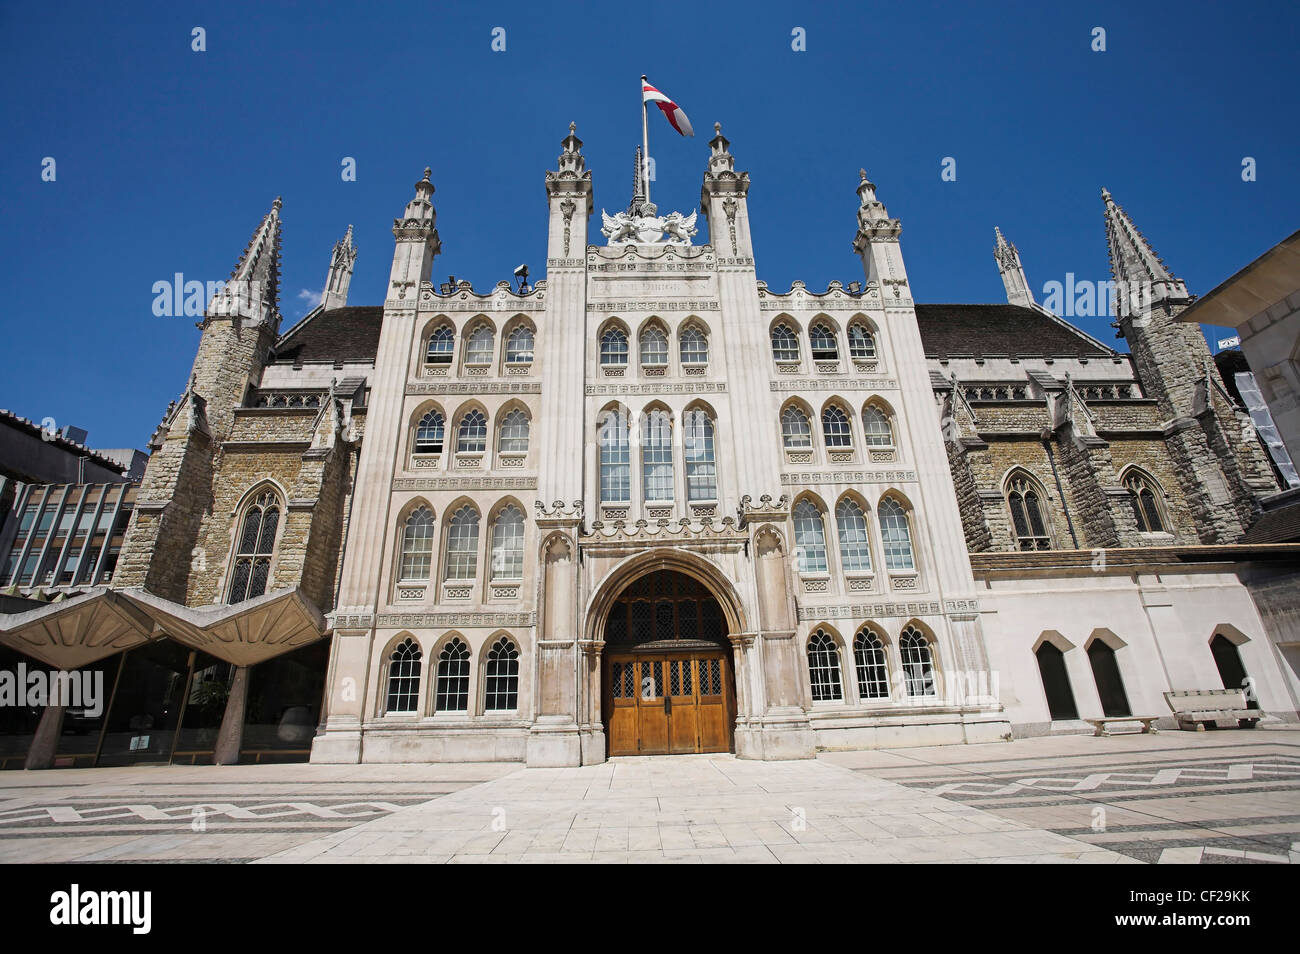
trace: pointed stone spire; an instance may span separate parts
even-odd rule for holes
[[[714,122],[715,136],[709,143],[711,151],[707,175],[716,177],[729,172],[734,173],[734,158],[729,151],[730,142],[722,135],[720,122]]]
[[[1035,303],[1034,297],[1028,283],[1016,246],[1006,241],[999,228],[995,226],[995,234],[996,240],[994,254],[1006,291],[1008,303],[1025,307],[1033,307]]]
[[[655,207],[648,202],[646,187],[646,163],[639,144],[635,149],[634,179],[632,199],[627,210],[627,214],[633,216],[653,216],[656,212]]]
[[[324,310],[345,307],[347,300],[349,287],[357,254],[357,250],[352,242],[353,226],[349,224],[344,238],[335,244],[325,286],[320,304]]]
[[[280,277],[281,226],[280,212],[282,205],[281,197],[277,197],[250,240],[224,288],[210,302],[207,311],[207,318],[237,318],[269,324],[275,330],[279,324],[278,297]]]
[[[1116,286],[1114,297],[1121,321],[1126,318],[1147,313],[1158,301],[1173,304],[1191,302],[1183,281],[1174,277],[1127,214],[1113,199],[1109,191],[1103,188],[1101,195],[1104,203],[1107,240],[1112,277]]]
[[[865,169],[860,169],[860,183],[856,191],[859,197],[860,205],[857,213],[859,226],[854,242],[854,251],[861,253],[872,241],[883,240],[896,240],[901,231],[901,224],[898,219],[891,219],[884,204],[877,198],[875,191],[876,185],[869,180]]]
[[[422,179],[415,184],[415,197],[407,203],[403,216],[394,220],[393,232],[396,240],[396,245],[390,279],[390,298],[401,299],[418,296],[420,283],[429,281],[433,260],[441,250],[440,240],[436,227],[436,213],[432,200],[435,190],[431,180],[431,168],[425,167]]]
[[[569,123],[569,134],[562,142],[562,152],[558,159],[558,169],[557,178],[567,179],[588,178],[590,174],[585,174],[585,158],[581,155],[582,142],[576,135],[576,123]]]

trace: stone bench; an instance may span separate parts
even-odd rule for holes
[[[1187,730],[1204,731],[1206,723],[1213,722],[1217,728],[1220,722],[1235,722],[1240,727],[1254,728],[1263,715],[1260,711],[1247,708],[1244,689],[1217,689],[1213,690],[1179,690],[1165,691],[1163,695],[1181,729]]]
[[[1109,729],[1111,723],[1132,723],[1139,722],[1143,725],[1139,734],[1158,734],[1158,730],[1153,724],[1161,717],[1157,716],[1126,716],[1122,717],[1108,717],[1086,718],[1082,720],[1088,723],[1094,727],[1094,736],[1108,736],[1112,734]]]

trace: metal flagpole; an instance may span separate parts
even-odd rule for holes
[[[648,171],[649,163],[647,110],[644,95],[644,85],[648,79],[643,73],[641,77],[642,83],[641,95],[643,136],[643,148],[641,176],[645,192],[646,202],[650,202],[650,191]]]

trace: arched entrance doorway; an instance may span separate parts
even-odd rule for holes
[[[732,751],[735,716],[735,687],[726,616],[716,597],[697,579],[673,570],[656,570],[633,581],[614,600],[605,621],[603,665],[602,717],[609,756]]]

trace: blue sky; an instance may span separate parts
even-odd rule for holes
[[[871,3],[620,4],[426,3],[3,4],[0,8],[0,72],[7,92],[0,134],[0,408],[88,428],[92,446],[143,446],[169,401],[184,388],[198,338],[193,318],[154,316],[152,284],[182,272],[187,280],[224,280],[274,196],[284,196],[283,310],[287,327],[313,305],[300,292],[320,293],[332,244],[352,222],[360,252],[350,303],[380,304],[392,254],[391,226],[425,165],[432,165],[442,249],[434,279],[454,274],[487,289],[525,261],[543,278],[546,169],[553,168],[569,120],[577,121],[599,210],[626,206],[640,124],[637,83],[642,72],[686,109],[699,135],[681,140],[658,114],[650,116],[660,209],[695,209],[713,123],[721,120],[739,167],[751,173],[750,207],[759,277],[782,289],[798,277],[815,289],[863,277],[852,248],[858,167],[865,166],[892,214],[903,220],[903,255],[919,302],[1003,301],[992,253],[994,224],[1019,246],[1031,283],[1108,277],[1100,188],[1107,186],[1190,290],[1202,294],[1300,225],[1294,3],[881,4]],[[1116,343],[1105,317],[1076,321],[1106,343]],[[356,158],[357,182],[341,181],[341,160]],[[206,52],[190,50],[195,26],[206,29]],[[941,180],[943,157],[956,159],[956,181]],[[1106,53],[1089,48],[1097,26],[1106,29]],[[1245,156],[1256,159],[1257,181],[1242,182]],[[57,161],[55,182],[40,178],[45,156]],[[505,52],[490,49],[495,27],[505,28]],[[791,50],[795,27],[806,30],[806,51]]]

